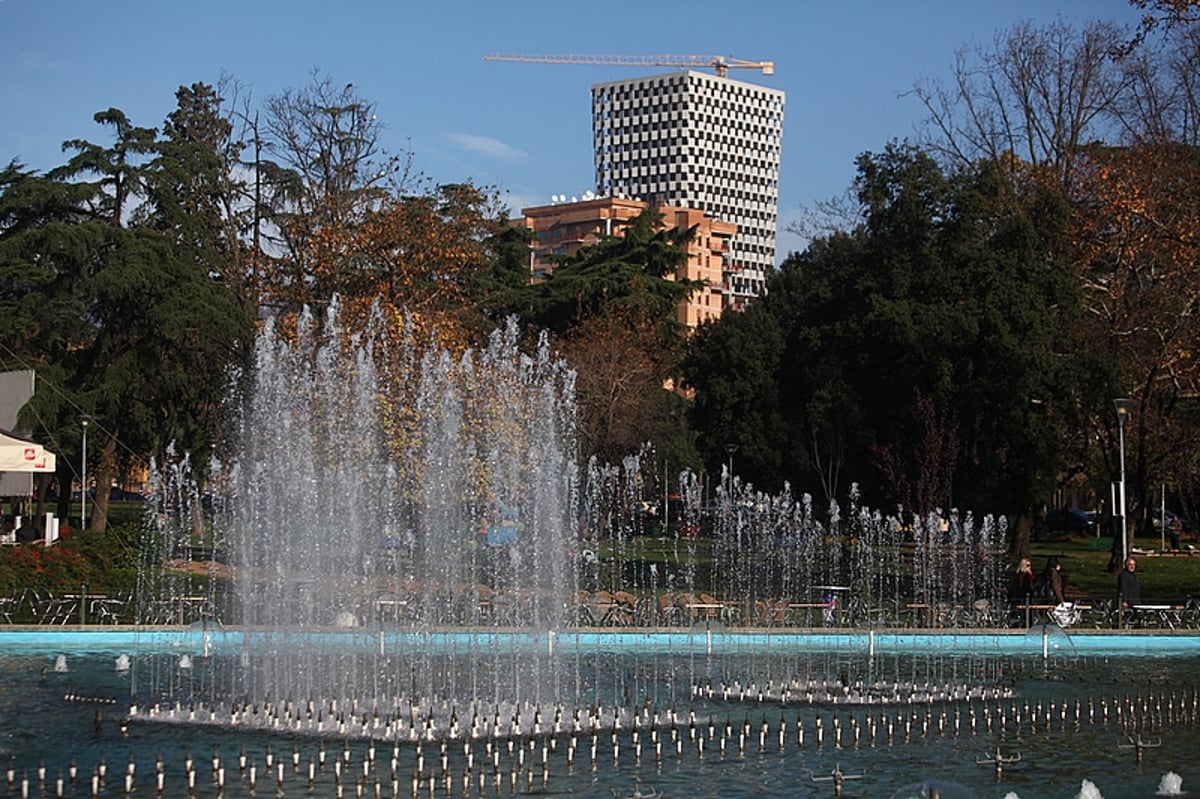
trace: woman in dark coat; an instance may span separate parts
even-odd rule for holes
[[[1052,598],[1056,604],[1061,604],[1065,601],[1063,593],[1063,581],[1061,573],[1061,565],[1057,556],[1051,556],[1047,561],[1046,565],[1037,582],[1043,586],[1043,590],[1047,592],[1048,598]]]
[[[1024,558],[1019,561],[1015,574],[1010,599],[1014,602],[1029,603],[1032,598],[1035,578],[1032,569],[1031,560]]]

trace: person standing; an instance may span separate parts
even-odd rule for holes
[[[1182,522],[1178,516],[1174,516],[1168,526],[1168,534],[1170,542],[1170,547],[1171,551],[1176,552],[1180,549],[1180,542],[1182,531]]]
[[[1013,594],[1013,599],[1027,604],[1031,601],[1035,577],[1032,571],[1032,565],[1030,559],[1024,558],[1019,561],[1015,575]]]
[[[1136,573],[1136,560],[1132,557],[1128,557],[1125,562],[1125,567],[1118,575],[1117,583],[1119,608],[1122,622],[1128,613],[1130,621],[1136,621],[1136,607],[1140,602],[1140,585]]]

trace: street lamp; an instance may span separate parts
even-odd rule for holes
[[[1127,418],[1134,405],[1134,400],[1127,398],[1117,398],[1112,400],[1116,412],[1119,432],[1120,468],[1120,485],[1118,502],[1121,516],[1122,555],[1122,569],[1128,558],[1127,514],[1124,430]]]
[[[92,420],[91,416],[84,414],[79,416],[79,420],[82,430],[81,486],[81,530],[87,528],[87,504],[86,500],[87,482],[87,440],[88,428]]]
[[[728,478],[732,487],[733,473],[733,455],[737,450],[739,445],[735,443],[727,443],[724,447],[728,455]]]

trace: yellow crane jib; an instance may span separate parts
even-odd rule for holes
[[[726,77],[729,69],[758,69],[765,75],[774,75],[774,61],[752,61],[728,56],[706,55],[677,55],[667,54],[643,56],[633,55],[594,55],[574,54],[540,55],[490,54],[483,60],[554,64],[575,64],[647,67],[711,68],[720,76]]]

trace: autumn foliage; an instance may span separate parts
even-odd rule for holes
[[[1137,430],[1147,438],[1143,452],[1154,460],[1138,467],[1150,473],[1161,472],[1162,460],[1184,433],[1176,408],[1181,399],[1196,396],[1200,388],[1200,362],[1195,355],[1200,336],[1200,162],[1200,149],[1176,143],[1146,140],[1125,148],[1092,148],[1080,175],[1072,240],[1087,307],[1080,347],[1101,348],[1121,365],[1127,385],[1133,386],[1138,405]]]
[[[335,295],[340,299],[341,321],[352,329],[361,329],[374,309],[399,323],[406,319],[422,335],[436,335],[439,344],[460,350],[469,342],[469,331],[479,329],[479,308],[470,293],[479,274],[489,267],[487,243],[503,224],[487,191],[467,184],[440,187],[426,194],[385,199],[353,223],[318,226],[306,236],[305,258],[300,262],[293,256],[277,259],[270,269],[270,300],[294,310],[304,306],[325,308]]]

